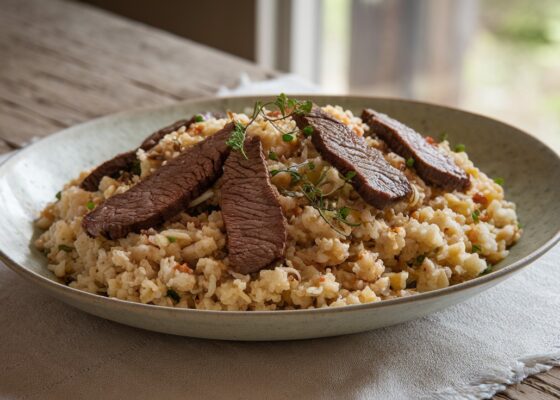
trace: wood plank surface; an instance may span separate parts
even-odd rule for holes
[[[0,0],[0,53],[2,57],[0,64],[0,139],[20,146],[35,136],[43,136],[65,127],[99,116],[136,107],[167,104],[180,100],[214,94],[220,86],[234,86],[242,72],[248,73],[251,78],[257,80],[268,78],[275,74],[248,62],[144,25],[120,18],[83,4],[53,0]]]
[[[99,116],[137,107],[168,104],[181,100],[214,94],[220,86],[234,86],[243,71],[256,80],[274,77],[275,73],[234,57],[169,34],[81,4],[57,0],[0,0],[0,154],[23,146],[34,138],[45,136],[61,129]],[[495,399],[519,400],[524,399],[560,399],[560,368],[554,368],[548,372],[533,376],[497,395]]]

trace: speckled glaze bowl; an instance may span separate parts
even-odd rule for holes
[[[176,309],[130,302],[90,294],[62,285],[47,268],[44,256],[32,246],[32,238],[38,234],[32,223],[46,203],[52,200],[63,184],[83,170],[94,166],[118,153],[134,147],[153,131],[187,115],[207,111],[242,110],[252,106],[257,97],[238,97],[197,100],[159,108],[126,112],[94,120],[62,131],[32,145],[13,156],[0,167],[0,258],[10,268],[40,288],[72,306],[107,319],[150,330],[195,337],[235,340],[277,340],[322,337],[360,332],[399,323],[418,318],[458,303],[503,281],[550,249],[560,238],[560,209],[557,202],[560,197],[560,159],[557,154],[532,136],[506,124],[481,116],[445,107],[411,101],[361,97],[310,96],[300,95],[321,104],[337,104],[359,113],[365,107],[370,107],[393,116],[424,134],[438,136],[445,131],[452,143],[464,143],[473,162],[490,176],[505,178],[506,197],[518,205],[517,213],[524,225],[524,234],[506,259],[496,266],[495,272],[458,285],[409,297],[331,309],[260,312],[231,312]]]

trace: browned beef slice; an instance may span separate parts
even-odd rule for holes
[[[398,154],[406,158],[412,158],[414,161],[414,166],[420,177],[432,184],[437,185],[449,190],[459,189],[460,190],[466,190],[470,185],[469,177],[464,170],[458,167],[453,160],[434,146],[430,144],[418,133],[409,127],[383,114],[370,109],[363,110],[362,118],[370,127],[372,131],[387,143],[390,148]]]
[[[235,126],[231,122],[214,135],[188,149],[174,159],[170,160],[151,175],[124,193],[111,197],[83,218],[83,227],[89,235],[95,237],[102,235],[111,239],[116,239],[124,237],[129,233],[156,226],[180,212],[195,198],[211,186],[221,174],[223,163],[229,153],[229,149],[226,142]]]
[[[232,152],[225,163],[222,189],[221,204],[222,214],[226,229],[230,265],[239,272],[244,274],[258,271],[263,268],[272,266],[274,262],[283,258],[287,239],[286,224],[276,193],[270,182],[260,140],[255,137],[246,140],[245,149],[248,159],[244,158],[239,152]]]
[[[317,106],[309,114],[294,116],[299,128],[303,129],[308,126],[313,127],[312,142],[322,157],[344,174],[354,170],[356,174],[352,181],[353,186],[366,202],[380,209],[390,204],[408,197],[412,189],[407,179],[401,171],[391,166],[384,158],[381,152],[367,145],[363,138],[355,134],[343,124],[322,112]]]
[[[94,169],[82,182],[80,187],[88,191],[97,191],[100,182],[104,176],[117,177],[123,171],[131,171],[137,159],[136,154],[137,149],[124,153],[118,155],[111,159],[104,162]],[[143,141],[139,148],[147,151],[154,147],[164,136],[177,130],[184,126],[187,128],[197,120],[195,115],[190,120],[183,119],[176,122],[153,133]],[[208,114],[204,116],[207,118],[212,115]]]
[[[123,171],[127,171],[131,170],[134,163],[137,160],[136,155],[136,151],[131,151],[119,154],[113,158],[104,162],[98,166],[84,179],[80,185],[81,188],[88,191],[93,192],[98,190],[99,184],[104,176],[107,176],[115,178]]]

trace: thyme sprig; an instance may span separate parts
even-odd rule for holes
[[[254,123],[256,119],[260,116],[271,124],[273,128],[282,134],[282,139],[286,142],[290,142],[294,140],[296,135],[300,130],[296,129],[290,131],[286,131],[279,127],[277,122],[284,120],[296,114],[302,114],[309,113],[313,105],[310,100],[302,101],[295,99],[289,98],[282,92],[274,101],[263,103],[259,101],[255,102],[249,123],[245,126],[238,121],[234,121],[235,127],[226,143],[229,146],[235,151],[238,151],[247,159],[244,149],[244,144],[247,128]],[[263,111],[268,108],[270,108],[271,113],[280,113],[280,117],[271,117]],[[303,130],[305,138],[312,134],[312,127],[305,127]]]
[[[328,198],[342,189],[347,183],[351,183],[357,172],[351,171],[342,176],[343,184],[325,193],[322,188],[325,183],[327,173],[330,168],[323,168],[315,184],[302,170],[311,171],[315,169],[315,164],[311,161],[291,166],[285,169],[270,170],[271,177],[281,173],[286,173],[290,175],[289,190],[280,190],[284,195],[292,197],[304,197],[311,206],[316,209],[323,220],[334,230],[341,235],[346,236],[345,232],[341,231],[334,222],[354,227],[361,224],[349,221],[348,217],[353,209],[345,206],[339,208]],[[238,151],[247,159],[244,149],[244,143],[248,129],[256,120],[260,116],[282,135],[282,140],[286,142],[292,142],[300,131],[306,139],[313,134],[313,127],[309,126],[288,131],[279,126],[279,122],[295,115],[307,114],[312,111],[313,103],[308,100],[302,101],[291,98],[282,93],[272,101],[263,103],[259,101],[255,102],[249,122],[245,125],[234,119],[235,127],[226,143],[233,151]],[[268,157],[273,160],[278,160],[278,155],[271,151]]]
[[[314,183],[302,169],[309,171],[314,170],[317,166],[311,161],[300,164],[293,165],[286,169],[279,169],[270,171],[271,176],[275,176],[281,173],[286,173],[290,175],[290,188],[293,190],[283,190],[282,194],[292,197],[304,197],[310,206],[317,210],[320,216],[334,231],[343,236],[348,236],[335,225],[334,221],[353,227],[361,225],[360,223],[355,223],[348,220],[350,214],[352,209],[346,206],[338,207],[330,201],[328,197],[334,194],[343,188],[346,184],[351,182],[356,173],[353,171],[346,173],[342,178],[343,184],[326,192],[321,188],[324,186],[327,173],[331,167],[323,169],[316,183]]]

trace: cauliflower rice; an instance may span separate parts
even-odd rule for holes
[[[319,155],[309,139],[297,134],[292,142],[283,141],[282,134],[260,116],[247,130],[248,136],[260,136],[265,154],[273,153],[276,160],[267,159],[269,170],[280,170],[311,161],[315,164],[314,173],[326,172],[325,192],[343,185],[334,195],[337,205],[351,208],[350,218],[357,226],[341,225],[337,232],[304,199],[287,195],[290,174],[277,174],[270,179],[279,191],[279,200],[288,224],[288,240],[285,261],[272,268],[245,276],[229,269],[224,225],[219,207],[220,180],[200,198],[196,213],[183,212],[157,229],[150,229],[115,241],[89,237],[82,228],[82,218],[91,209],[113,195],[124,192],[181,151],[215,133],[227,123],[228,119],[209,119],[168,134],[152,150],[136,152],[141,164],[141,176],[125,174],[119,179],[104,177],[96,193],[79,189],[80,182],[88,175],[87,171],[66,185],[57,198],[42,211],[36,225],[44,231],[34,244],[48,256],[48,268],[70,287],[118,299],[163,306],[215,310],[273,310],[330,307],[367,303],[434,290],[472,279],[491,270],[491,266],[507,256],[509,248],[521,235],[514,204],[505,200],[503,188],[476,168],[464,152],[452,152],[447,141],[436,144],[470,175],[471,187],[467,192],[448,192],[425,184],[403,158],[389,150],[381,140],[367,136],[368,144],[382,151],[388,162],[405,173],[413,188],[413,197],[381,211],[365,203],[350,185],[344,185],[344,178]],[[349,127],[358,135],[367,135],[369,128],[359,118],[337,106],[326,106],[323,110]],[[296,129],[295,122],[288,118],[279,123],[287,130]],[[231,114],[245,124],[250,121],[247,114]]]

